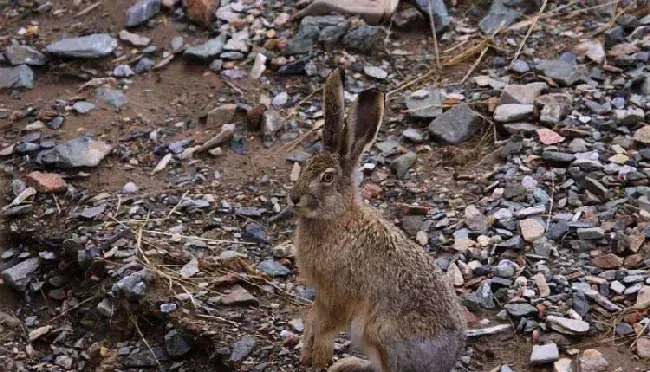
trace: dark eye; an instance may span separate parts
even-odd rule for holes
[[[328,172],[322,175],[321,180],[324,182],[332,182],[334,177],[332,173]]]

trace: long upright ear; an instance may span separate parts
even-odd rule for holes
[[[338,151],[344,130],[344,119],[345,115],[344,104],[344,83],[345,73],[342,68],[336,68],[330,74],[327,79],[324,91],[325,122],[323,130],[323,143],[326,151],[334,153]]]
[[[364,91],[360,93],[352,111],[346,132],[347,136],[347,147],[350,152],[347,158],[350,166],[353,167],[357,165],[361,156],[373,142],[376,137],[384,116],[385,100],[385,94],[378,90],[374,89]]]

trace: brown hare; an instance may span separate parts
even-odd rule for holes
[[[450,283],[428,254],[393,225],[385,221],[361,201],[353,181],[353,175],[362,154],[375,139],[384,114],[385,95],[376,89],[361,92],[346,123],[344,119],[344,71],[336,68],[327,79],[324,95],[325,121],[323,132],[324,151],[310,158],[288,196],[298,216],[297,242],[297,264],[300,274],[315,291],[315,301],[306,317],[301,362],[314,368],[326,368],[332,361],[334,339],[339,331],[349,329],[352,342],[368,355],[369,361],[353,357],[340,360],[329,368],[328,372],[356,371],[381,372],[450,372],[465,344],[466,324],[465,315]]]

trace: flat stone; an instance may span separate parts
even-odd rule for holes
[[[468,205],[465,210],[465,221],[469,229],[473,231],[478,231],[480,232],[487,231],[488,227],[488,219],[479,209],[472,205]]]
[[[127,98],[122,90],[105,88],[101,88],[97,90],[96,97],[108,105],[116,109],[119,109],[127,103]]]
[[[637,339],[637,343],[636,347],[637,355],[641,358],[650,358],[650,338],[648,337],[639,337],[641,338]]]
[[[573,372],[572,365],[572,360],[568,358],[562,358],[557,361],[553,363],[553,372]]]
[[[42,173],[38,171],[34,171],[26,176],[26,183],[28,187],[34,187],[38,192],[43,193],[48,193],[65,192],[67,189],[67,184],[61,177],[61,176],[55,173]]]
[[[390,167],[396,174],[399,178],[403,178],[407,174],[409,169],[414,166],[417,160],[417,155],[413,152],[408,152],[404,154],[397,157],[390,163]]]
[[[592,260],[592,264],[600,268],[605,269],[612,269],[621,267],[623,263],[623,259],[620,257],[612,253],[602,254],[593,258]]]
[[[533,350],[530,359],[530,365],[540,365],[553,363],[559,359],[559,351],[557,345],[553,343],[542,345],[533,345]]]
[[[187,341],[179,331],[175,330],[170,330],[164,337],[165,344],[165,348],[170,357],[174,358],[178,358],[183,356],[190,352],[192,348],[191,344]]]
[[[273,277],[284,277],[290,274],[291,270],[286,267],[278,262],[272,259],[268,259],[261,262],[257,267],[257,269]]]
[[[503,104],[496,107],[494,115],[494,120],[499,123],[505,123],[517,121],[527,118],[533,114],[534,110],[534,104]]]
[[[443,111],[442,104],[444,100],[444,97],[440,89],[434,87],[430,87],[425,89],[412,92],[405,97],[405,102],[410,116],[417,119],[432,119],[442,115]]]
[[[500,99],[500,104],[533,104],[535,99],[549,86],[545,83],[538,82],[524,85],[507,85],[502,92]]]
[[[599,240],[604,238],[605,231],[602,228],[598,227],[591,227],[589,228],[579,228],[578,227],[577,232],[579,239],[584,240]]]
[[[529,304],[520,304],[514,303],[516,304],[506,304],[504,307],[508,313],[510,315],[516,318],[526,317],[530,316],[534,316],[538,314],[537,308]]]
[[[63,168],[96,167],[103,158],[111,151],[112,147],[102,141],[95,140],[88,137],[82,136],[58,145],[52,149],[43,152],[39,154],[38,161],[46,165]]]
[[[105,57],[112,53],[117,47],[117,40],[113,38],[108,34],[104,33],[100,33],[76,38],[62,39],[46,47],[46,51],[51,54],[60,57],[92,59]]]
[[[126,10],[126,14],[125,27],[133,27],[138,26],[149,20],[159,13],[161,6],[161,0],[138,0],[135,4]]]
[[[650,144],[650,125],[643,125],[642,127],[635,131],[634,136],[634,140],[641,143],[646,144]]]
[[[551,295],[551,290],[549,286],[543,273],[536,273],[531,279],[533,280],[537,287],[540,293],[540,297],[547,297]]]
[[[257,340],[254,336],[250,335],[246,335],[241,339],[233,345],[232,351],[229,358],[230,361],[238,363],[244,361],[246,358],[253,350],[257,344]]]
[[[5,55],[10,64],[15,66],[20,65],[42,66],[46,64],[47,58],[44,54],[29,46],[25,46],[11,45],[6,48]]]
[[[34,273],[40,266],[40,259],[37,257],[32,257],[21,262],[0,272],[0,276],[10,285],[20,291],[24,291],[27,285],[31,280]]]
[[[343,45],[348,48],[362,52],[367,52],[373,49],[378,39],[378,35],[379,27],[375,26],[362,25],[354,28],[349,29],[347,34],[343,38]]]
[[[605,372],[609,371],[609,364],[605,358],[601,355],[586,355],[579,358],[578,362],[579,366],[579,371],[584,372]],[[587,354],[587,351],[584,352]]]
[[[501,0],[493,1],[488,13],[479,23],[479,27],[482,32],[489,35],[494,33],[501,29],[502,30],[510,26],[510,25],[522,15],[517,11],[506,7]]]
[[[218,38],[211,39],[202,44],[195,46],[187,48],[183,53],[183,57],[190,60],[204,63],[208,63],[215,59],[223,51],[224,43],[221,37],[216,37]]]
[[[472,137],[480,127],[482,122],[481,116],[473,110],[465,103],[461,103],[456,105],[432,121],[429,126],[429,132],[432,137],[441,139],[446,142],[452,144],[458,144],[466,141],[472,138]]]
[[[236,285],[231,288],[229,293],[225,294],[221,298],[221,303],[225,305],[257,305],[258,301],[252,294],[245,289],[238,285]]]
[[[85,114],[93,110],[96,106],[95,104],[85,101],[78,101],[73,104],[72,109],[81,114]]]
[[[580,335],[584,334],[588,332],[590,327],[589,323],[579,320],[561,317],[553,316],[548,316],[546,320],[548,326],[552,329],[558,332],[569,335]]]
[[[16,89],[21,88],[32,89],[33,87],[34,75],[32,69],[26,65],[21,65],[13,67],[0,67],[0,89]]]
[[[604,48],[602,44],[599,40],[593,39],[595,40],[588,40],[581,43],[574,47],[574,52],[580,57],[585,57],[599,64],[603,64],[605,60],[606,54]]]
[[[545,233],[545,225],[539,220],[534,218],[530,218],[519,221],[519,225],[520,231],[524,240],[528,242],[532,242],[543,237]]]
[[[581,81],[585,80],[587,74],[586,67],[582,65],[576,65],[570,64],[562,60],[542,60],[539,64],[535,66],[536,70],[541,72],[546,76],[554,80],[563,85],[569,86]]]
[[[127,42],[134,46],[143,47],[148,46],[152,40],[148,38],[134,33],[132,33],[126,30],[122,30],[119,34],[119,39]]]

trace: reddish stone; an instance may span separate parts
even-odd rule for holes
[[[215,12],[218,6],[219,0],[187,0],[187,16],[189,20],[203,25],[207,27],[211,26],[216,18]]]
[[[479,320],[474,314],[465,307],[463,307],[463,308],[467,322],[469,323],[467,324],[474,324],[478,322]]]
[[[27,186],[35,188],[38,192],[45,193],[65,192],[67,189],[67,184],[58,174],[52,173],[42,173],[38,171],[34,171],[26,176],[26,180]]]
[[[261,122],[262,117],[267,108],[265,104],[260,104],[255,107],[249,110],[247,113],[248,130],[255,131],[260,130]]]
[[[636,253],[625,258],[624,263],[624,267],[629,269],[638,267],[644,262],[645,256],[644,254]]]
[[[605,254],[592,258],[592,263],[596,266],[603,269],[612,269],[619,268],[623,263],[623,259],[612,253]]]

